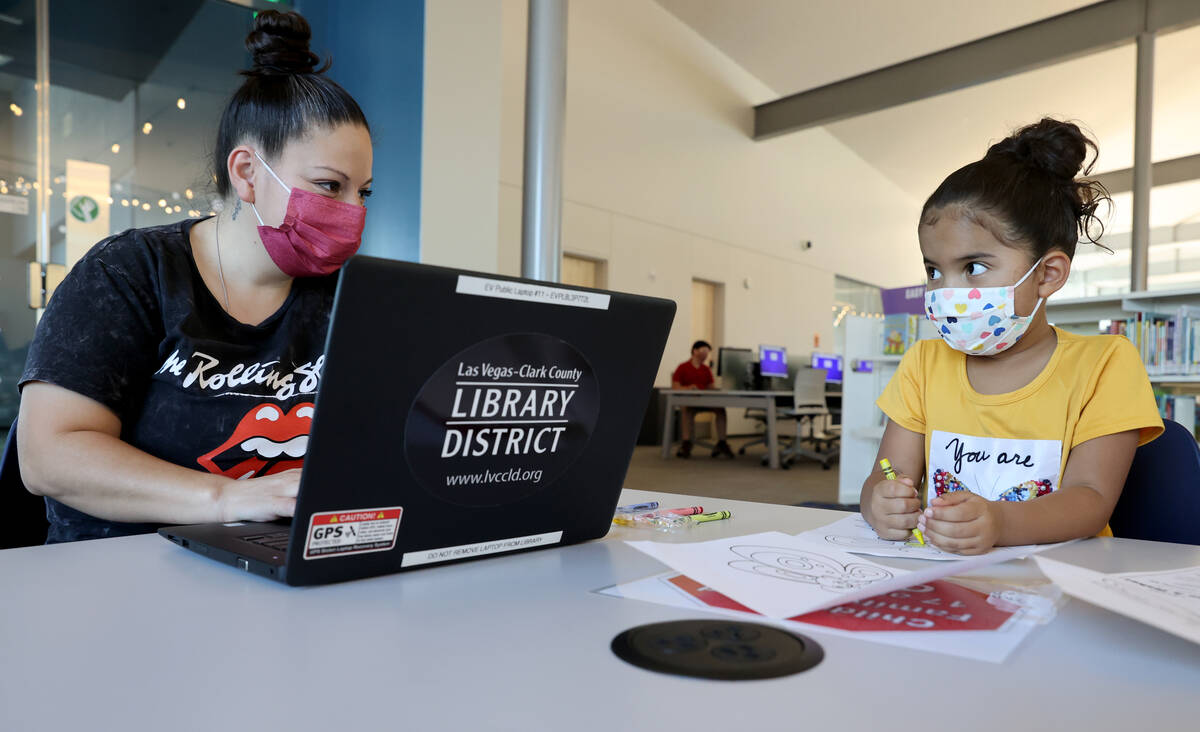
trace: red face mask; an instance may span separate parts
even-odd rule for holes
[[[252,202],[251,207],[259,221],[258,232],[268,254],[281,271],[292,277],[312,277],[326,275],[338,270],[359,248],[365,223],[365,207],[334,200],[309,191],[288,187],[274,172],[262,157],[255,151],[256,156],[280,185],[290,192],[285,217],[279,227],[266,226]]]

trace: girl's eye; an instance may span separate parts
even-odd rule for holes
[[[314,182],[317,186],[330,193],[336,194],[339,192],[341,184],[337,181],[318,181]]]
[[[975,276],[984,274],[989,269],[982,262],[973,262],[967,265],[967,274],[970,276]]]
[[[941,275],[940,271],[935,268],[929,267],[927,269],[927,275],[930,281],[941,279]]]
[[[369,198],[373,193],[373,191],[369,189],[364,189],[359,191],[359,196],[364,199]]]

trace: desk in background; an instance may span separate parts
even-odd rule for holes
[[[775,470],[780,467],[777,424],[778,400],[793,398],[793,390],[750,391],[700,390],[668,389],[662,392],[667,395],[663,426],[663,440],[662,455],[664,459],[670,458],[673,439],[673,410],[678,407],[762,408],[766,414],[766,435],[769,467]]]
[[[637,624],[716,615],[597,595],[592,590],[660,573],[665,566],[622,543],[649,533],[616,527],[604,540],[321,587],[291,588],[199,556],[152,535],[0,551],[0,575],[6,588],[0,608],[0,729],[50,731],[74,729],[181,730],[259,729],[570,730],[577,732],[628,730],[884,729],[898,725],[898,715],[926,719],[927,726],[985,730],[1063,729],[1080,730],[1193,729],[1200,712],[1200,646],[1080,601],[1070,600],[1049,625],[1036,629],[1004,664],[991,664],[806,631],[821,643],[827,655],[820,665],[799,675],[764,681],[719,682],[661,675],[628,665],[608,650],[613,636]],[[797,533],[844,517],[840,512],[671,495],[678,504],[730,509],[734,517],[681,535],[654,535],[666,541],[692,541],[774,530]],[[1103,571],[1154,570],[1200,562],[1200,548],[1129,540],[1091,539],[1047,552],[1048,556]],[[1028,580],[1040,576],[1032,559],[988,568],[989,576]],[[663,498],[659,493],[625,491],[623,503]]]

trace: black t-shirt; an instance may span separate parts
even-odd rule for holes
[[[289,296],[279,310],[256,326],[240,323],[227,314],[205,285],[195,265],[189,235],[194,219],[174,224],[127,231],[100,242],[76,264],[54,294],[35,332],[21,382],[46,381],[96,400],[113,410],[122,421],[122,439],[147,453],[179,466],[246,479],[302,466],[324,359],[323,348],[338,275],[294,280]],[[150,532],[157,526],[103,521],[47,498],[48,543]]]

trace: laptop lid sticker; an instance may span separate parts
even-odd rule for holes
[[[610,307],[610,294],[562,288],[526,282],[517,282],[464,275],[459,275],[456,286],[456,293],[461,294],[537,303],[606,310]]]
[[[410,468],[421,485],[434,496],[453,504],[472,507],[499,506],[523,500],[554,482],[583,454],[593,434],[600,408],[598,383],[590,363],[577,349],[561,339],[540,333],[517,333],[493,337],[463,350],[443,364],[422,387],[407,417],[404,438],[405,452]]]
[[[313,513],[310,518],[305,543],[304,558],[308,560],[392,550],[395,546],[403,508],[398,506],[378,508]]]

